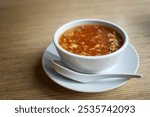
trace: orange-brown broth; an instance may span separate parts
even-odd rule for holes
[[[70,52],[75,54],[87,56],[92,56],[103,55],[111,53],[117,50],[123,45],[124,41],[119,33],[108,27],[102,26],[103,25],[88,24],[90,25],[86,24],[88,25],[82,25],[74,27],[64,32],[61,36],[59,40],[59,45],[60,43],[61,47]]]

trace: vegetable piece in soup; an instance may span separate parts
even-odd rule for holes
[[[70,52],[78,55],[89,56],[95,56],[104,55],[117,51],[123,45],[124,41],[119,33],[112,29],[108,27],[107,27],[100,25],[90,24],[88,25],[80,25],[72,28],[64,32],[61,36],[59,40],[59,43],[62,48]]]

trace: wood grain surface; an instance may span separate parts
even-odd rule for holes
[[[150,99],[150,0],[114,0],[110,1],[104,0],[0,0],[0,99],[99,99]],[[101,93],[82,93],[69,90],[62,87],[54,83],[45,73],[42,67],[41,62],[41,58],[44,51],[51,42],[54,34],[58,27],[67,22],[81,18],[98,18],[108,20],[113,22],[119,25],[125,29],[130,37],[130,41],[138,51],[140,58],[140,66],[138,72],[143,74],[145,78],[138,80],[134,79],[130,80],[124,85],[116,89],[109,91]]]

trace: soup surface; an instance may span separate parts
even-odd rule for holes
[[[102,26],[103,25],[92,24],[89,24],[85,25],[80,25],[72,28],[64,32],[61,36],[59,40],[59,43],[61,47],[70,52],[76,54],[86,56],[95,56],[108,54],[113,52],[117,50],[123,45],[124,41],[119,33],[108,27]]]

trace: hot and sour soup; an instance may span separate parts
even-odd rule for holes
[[[70,52],[78,55],[89,56],[94,56],[105,55],[116,51],[121,48],[122,44],[123,46],[124,41],[120,34],[116,31],[108,27],[100,25],[94,24],[87,24],[85,25],[81,25],[74,27],[70,29],[69,29],[62,34],[59,39],[59,43],[62,48]]]

